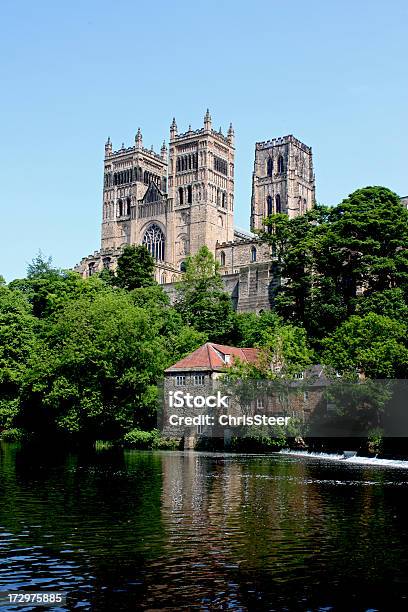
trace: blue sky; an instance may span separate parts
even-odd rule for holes
[[[174,114],[180,131],[201,127],[204,112],[209,106],[215,127],[225,129],[232,120],[236,135],[236,226],[248,228],[254,142],[292,133],[313,148],[319,202],[334,205],[356,188],[370,184],[386,185],[401,195],[408,194],[407,157],[407,43],[408,4],[403,0],[341,0],[242,1],[216,0],[136,2],[131,0],[66,2],[3,0],[0,10],[0,76],[3,87],[0,99],[1,246],[1,273],[9,280],[24,275],[27,264],[40,249],[62,267],[70,267],[99,246],[104,142],[109,135],[115,148],[132,144],[138,125],[143,129],[144,145],[159,148],[164,138],[168,139],[170,122]]]

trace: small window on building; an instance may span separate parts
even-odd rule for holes
[[[187,188],[187,203],[191,204],[192,202],[192,188],[190,184]]]
[[[267,197],[267,216],[269,216],[273,214],[272,198],[269,194]]]
[[[275,197],[276,213],[281,213],[282,211],[281,202],[281,198],[280,194],[277,194]]]
[[[179,375],[177,376],[176,377],[176,386],[185,386],[186,384],[186,376],[184,375]]]
[[[257,256],[256,248],[253,246],[251,249],[251,262],[256,262]]]
[[[304,372],[299,372],[294,374],[294,378],[298,380],[303,380],[304,378]]]
[[[204,385],[205,377],[203,374],[197,374],[199,375],[194,375],[194,385],[197,386],[202,386]]]
[[[221,266],[225,266],[226,259],[225,252],[222,251],[220,255],[220,262]]]
[[[256,407],[257,409],[261,409],[265,407],[264,406],[263,398],[257,398],[256,403]]]
[[[269,157],[267,163],[267,175],[268,177],[272,177],[273,169],[273,162],[271,157]]]
[[[123,215],[123,203],[121,199],[118,201],[117,210],[117,216],[122,217]]]
[[[184,195],[183,190],[184,189],[180,187],[178,191],[179,197],[179,204],[182,205],[183,205],[184,201],[183,200]]]
[[[280,155],[278,159],[278,173],[284,173],[284,161],[282,156]]]
[[[95,262],[90,262],[88,266],[88,275],[91,276],[97,271]]]
[[[185,261],[182,261],[180,264],[180,270],[181,272],[185,272],[186,270],[186,265]]]

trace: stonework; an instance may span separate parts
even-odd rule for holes
[[[311,148],[303,144],[293,136],[289,135],[264,142],[256,143],[252,188],[251,213],[251,230],[258,230],[263,228],[262,220],[268,215],[276,213],[286,213],[291,218],[310,210],[314,204],[315,198],[315,179],[313,170],[312,153]]]
[[[164,142],[159,154],[144,147],[140,127],[135,137],[134,146],[114,151],[109,138],[105,147],[101,242],[101,250],[83,259],[74,269],[86,277],[107,268],[115,269],[124,245],[145,244],[156,261],[156,280],[163,285],[170,296],[174,295],[174,282],[181,278],[185,260],[206,244],[219,263],[226,291],[231,295],[235,308],[240,311],[259,311],[273,307],[273,291],[279,281],[274,274],[274,258],[269,246],[259,242],[257,235],[234,229],[234,131],[231,124],[226,135],[213,129],[211,115],[207,109],[202,128],[179,133],[174,118],[170,128],[169,152]],[[288,136],[256,144],[251,207],[251,230],[262,229],[264,216],[276,212],[285,213],[292,217],[305,212],[314,205],[315,189],[311,149],[292,136]]]

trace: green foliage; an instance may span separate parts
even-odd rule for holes
[[[34,316],[41,319],[45,319],[61,311],[68,302],[87,294],[95,294],[104,288],[105,283],[96,276],[83,280],[80,275],[75,272],[56,269],[51,267],[51,260],[43,261],[38,255],[28,267],[29,273],[26,279],[15,280],[9,284],[9,288],[21,291],[31,305]]]
[[[176,440],[163,438],[158,430],[154,429],[150,431],[144,431],[138,428],[134,428],[123,436],[123,442],[126,447],[143,450],[151,450],[155,449],[170,450],[176,450],[180,443]]]
[[[128,245],[124,247],[123,252],[119,258],[116,272],[115,283],[117,286],[128,290],[131,290],[143,287],[148,287],[155,284],[154,277],[154,273],[155,263],[147,248],[143,245],[133,246]]]
[[[277,270],[285,280],[277,293],[275,300],[277,312],[290,321],[304,326],[315,345],[319,346],[322,338],[330,333],[343,321],[358,311],[366,313],[370,309],[382,308],[381,314],[393,317],[395,304],[383,300],[381,304],[373,299],[364,306],[364,300],[373,294],[399,289],[406,305],[408,297],[408,212],[401,204],[397,195],[384,187],[367,187],[356,191],[335,208],[317,207],[303,216],[290,219],[283,215],[272,215],[266,222],[273,228],[271,233],[261,232],[261,239],[272,244],[277,254]],[[358,298],[358,292],[364,289],[364,298]],[[391,306],[391,312],[383,310]]]
[[[5,442],[20,442],[28,438],[28,434],[24,429],[18,428],[12,428],[8,429],[4,429],[0,435],[0,439]]]
[[[370,312],[363,317],[354,315],[342,324],[328,337],[322,342],[324,349],[323,362],[342,372],[349,372],[357,369],[370,378],[406,378],[408,374],[408,349],[406,343],[408,329],[406,323]]]
[[[35,347],[36,342],[35,331],[36,321],[32,314],[30,305],[22,293],[4,286],[0,286],[0,428],[10,427],[19,413],[19,396],[21,386],[27,371],[27,365],[31,354]]]
[[[369,293],[362,296],[357,299],[355,307],[356,314],[363,316],[371,312],[404,322],[408,321],[408,305],[405,299],[403,290],[399,288],[395,288],[369,294]]]
[[[234,314],[230,297],[224,292],[221,277],[218,271],[219,266],[207,247],[202,247],[195,256],[186,259],[186,270],[183,276],[183,280],[178,284],[176,309],[181,315],[185,323],[192,326],[197,330],[207,335],[208,339],[215,342],[227,342],[234,325]]]
[[[235,315],[234,344],[245,347],[263,346],[268,343],[271,337],[275,332],[278,326],[282,325],[282,320],[274,311],[265,311],[259,314],[252,313],[239,313]]]
[[[194,331],[190,336],[179,322],[167,323],[172,317],[171,311],[146,309],[134,305],[131,293],[106,288],[94,296],[86,295],[67,304],[53,324],[49,326],[30,362],[30,370],[23,384],[23,419],[31,430],[55,426],[59,432],[114,439],[131,426],[150,427],[155,421],[157,394],[157,382],[162,378],[164,369],[191,349],[197,347],[201,340]],[[175,348],[168,340],[177,336],[176,327],[182,335]]]

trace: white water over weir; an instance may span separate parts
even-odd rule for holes
[[[294,451],[287,449],[282,449],[278,454],[289,456],[324,460],[325,461],[340,461],[345,464],[361,465],[366,466],[380,467],[401,468],[408,469],[408,460],[398,460],[364,457],[353,456],[345,458],[343,454],[311,452],[299,450],[300,451]]]

